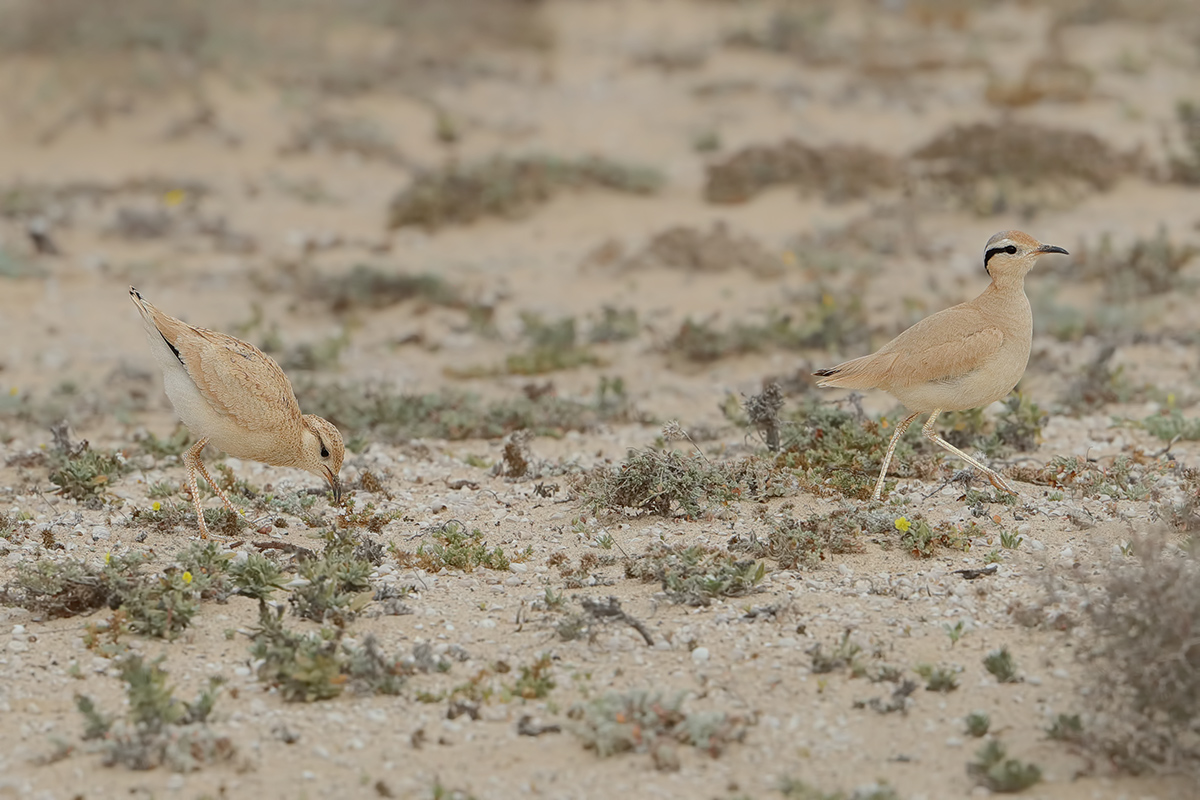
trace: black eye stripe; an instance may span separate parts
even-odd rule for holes
[[[1005,247],[996,247],[988,249],[985,254],[984,263],[986,267],[991,258],[995,255],[1001,253],[1012,255],[1017,252],[1017,248],[1013,245],[1009,245]]]

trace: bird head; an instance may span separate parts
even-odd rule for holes
[[[1038,257],[1048,253],[1069,254],[1065,249],[1057,246],[1043,244],[1027,234],[1016,230],[998,232],[989,239],[985,248],[984,261],[985,269],[994,282],[1014,278],[1021,280],[1031,268]]]
[[[344,446],[342,436],[336,427],[321,417],[309,414],[302,417],[301,442],[301,460],[295,465],[323,478],[329,483],[334,495],[335,502],[340,501],[341,489],[339,475],[344,456]]]

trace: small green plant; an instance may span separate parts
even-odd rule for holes
[[[275,589],[283,588],[282,571],[276,563],[261,553],[247,553],[244,560],[231,562],[228,569],[238,594],[257,600],[268,598]]]
[[[132,769],[147,770],[164,764],[179,772],[194,770],[205,764],[232,759],[236,752],[233,743],[226,737],[216,735],[206,725],[215,705],[222,679],[214,677],[193,703],[176,700],[160,660],[148,663],[138,654],[128,654],[118,661],[117,665],[126,687],[128,713],[124,719],[107,716],[98,710],[90,697],[76,694],[76,706],[85,719],[84,740],[98,741],[106,765],[121,764]]]
[[[990,719],[989,715],[983,712],[971,712],[965,719],[966,732],[971,736],[977,738],[981,738],[988,733],[990,726]]]
[[[765,575],[765,563],[739,559],[728,553],[699,546],[684,546],[673,548],[660,545],[641,556],[625,560],[625,573],[627,577],[650,581],[660,581],[664,590],[673,602],[694,606],[707,606],[716,598],[742,596],[754,591]]]
[[[901,517],[895,521],[895,527],[901,531],[901,545],[916,557],[923,558],[930,558],[935,553],[936,538],[934,533],[927,522],[923,520],[917,520],[915,524],[903,517]]]
[[[1024,540],[1023,536],[1015,530],[1002,529],[1000,532],[1000,540],[1002,548],[1013,550],[1018,549]]]
[[[1141,424],[1144,429],[1161,440],[1171,442],[1178,440],[1200,440],[1200,418],[1185,418],[1177,408],[1170,408],[1145,418]]]
[[[1084,738],[1083,724],[1079,714],[1071,715],[1059,713],[1045,732],[1051,740],[1075,743],[1081,743]]]
[[[299,563],[298,574],[304,584],[294,589],[288,599],[296,615],[318,622],[332,622],[341,628],[369,603],[372,597],[368,580],[374,565],[360,554],[358,538],[342,532],[330,531],[326,536],[327,545],[319,557],[305,559]]]
[[[1006,747],[997,739],[991,739],[976,754],[976,760],[968,764],[967,771],[978,783],[994,792],[1003,793],[1014,793],[1022,791],[1041,781],[1041,769],[1034,764],[1007,757]]]
[[[126,471],[128,467],[123,457],[115,452],[93,450],[85,440],[70,448],[55,448],[51,457],[52,466],[49,481],[59,488],[56,493],[84,503],[90,507],[99,507],[112,481]]]
[[[865,670],[859,659],[863,648],[850,639],[850,631],[846,630],[832,652],[826,653],[819,642],[814,645],[809,652],[811,659],[811,669],[814,674],[823,674],[832,672],[849,667],[854,674]]]
[[[430,532],[430,540],[421,544],[414,553],[395,551],[394,555],[402,566],[418,566],[429,572],[436,572],[442,569],[450,569],[470,572],[478,568],[483,568],[500,571],[508,570],[512,562],[500,546],[490,550],[484,542],[483,532],[476,528],[468,532],[465,526],[457,522],[449,522]]]
[[[958,643],[965,633],[964,621],[960,620],[952,627],[947,623],[942,625],[949,638],[952,646]]]
[[[549,654],[543,654],[530,665],[520,667],[520,674],[511,690],[513,695],[525,699],[544,699],[557,684],[551,675],[552,660]]]
[[[983,660],[984,665],[988,672],[994,676],[999,683],[1013,683],[1019,681],[1016,664],[1006,645],[996,650],[991,651]]]
[[[945,693],[957,689],[959,685],[958,676],[962,669],[952,666],[936,666],[929,664],[920,664],[915,667],[915,671],[926,681],[926,690]]]

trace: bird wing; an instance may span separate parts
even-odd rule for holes
[[[302,415],[289,380],[276,362],[251,344],[225,334],[188,325],[151,307],[155,325],[178,355],[189,375],[202,395],[214,409],[231,417],[248,430],[277,429],[291,421],[299,422]]]
[[[900,387],[951,379],[972,371],[1002,348],[1004,337],[1002,330],[979,316],[978,310],[967,304],[962,304],[927,317],[902,333],[878,351],[877,355],[892,356],[888,377],[890,385]]]
[[[1005,337],[1000,328],[980,318],[976,310],[964,304],[939,312],[916,323],[874,353],[817,373],[822,379],[817,385],[857,389],[876,388],[901,388],[935,381],[950,380],[970,372],[1001,349]]]

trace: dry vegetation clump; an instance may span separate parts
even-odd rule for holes
[[[890,534],[894,529],[893,515],[887,513],[853,508],[838,509],[826,514],[814,514],[802,520],[795,519],[789,506],[785,505],[780,514],[771,518],[765,540],[752,532],[746,540],[737,542],[734,546],[758,558],[767,557],[776,560],[781,569],[812,568],[832,555],[861,552],[864,548],[861,539],[863,534]]]
[[[1103,496],[1134,501],[1156,499],[1160,493],[1158,485],[1162,478],[1172,474],[1183,475],[1184,471],[1179,463],[1170,459],[1149,457],[1139,451],[1133,456],[1119,455],[1107,466],[1088,460],[1081,456],[1056,456],[1041,468],[1015,468],[1013,474],[1023,481],[1046,486],[1081,497],[1098,498]]]
[[[606,757],[625,752],[650,753],[657,769],[664,771],[678,770],[681,764],[675,748],[679,745],[692,746],[717,758],[731,743],[743,741],[749,725],[755,720],[720,712],[690,712],[683,709],[686,693],[681,692],[672,696],[644,690],[633,690],[623,693],[612,692],[589,702],[573,706],[567,713],[572,722],[571,729],[587,749],[594,750],[599,757]]]
[[[455,440],[475,438],[498,439],[516,430],[529,429],[537,435],[559,435],[572,430],[587,430],[601,422],[637,418],[622,387],[611,381],[602,381],[592,401],[564,399],[550,393],[536,393],[505,399],[487,401],[474,394],[449,391],[421,395],[399,393],[384,385],[372,383],[344,385],[297,382],[297,395],[302,407],[329,420],[347,434],[347,440],[395,442],[421,438]]]
[[[676,450],[629,450],[627,458],[618,466],[600,466],[584,479],[581,489],[584,500],[597,512],[603,510],[621,512],[630,511],[667,517],[678,515],[693,519],[719,512],[720,508],[742,499],[784,496],[795,491],[796,483],[788,474],[777,469],[768,461],[753,456],[726,462],[710,460],[701,453],[686,454]]]
[[[663,231],[653,237],[640,252],[622,262],[622,269],[630,270],[660,267],[681,269],[690,272],[705,273],[742,270],[761,278],[778,277],[784,270],[783,259],[769,251],[753,238],[733,233],[724,221],[716,221],[707,232],[688,226],[676,226]]]
[[[1038,125],[1007,121],[998,124],[982,123],[954,126],[915,151],[911,157],[918,171],[917,178],[929,183],[935,193],[951,198],[955,203],[983,215],[1015,213],[1031,217],[1044,208],[1071,206],[1088,194],[1109,189],[1135,166],[1135,157],[1115,152],[1106,142],[1088,132],[1049,128]]]
[[[1157,529],[1132,543],[1132,557],[1091,578],[1077,589],[1090,636],[1080,639],[1089,685],[1085,704],[1091,713],[1079,738],[1118,768],[1136,773],[1159,770],[1200,773],[1200,738],[1195,727],[1195,709],[1200,702],[1200,565],[1195,537],[1178,541]]]
[[[836,202],[861,198],[873,190],[891,188],[900,185],[902,173],[896,161],[887,155],[859,145],[836,144],[825,147],[813,147],[794,140],[787,140],[777,145],[756,145],[745,148],[721,162],[710,165],[704,192],[706,200],[715,203],[739,203],[748,201],[767,188],[778,185],[795,185],[803,191],[818,192],[830,202]]]
[[[888,419],[873,420],[830,405],[809,401],[785,413],[781,420],[783,433],[780,452],[775,462],[795,474],[803,487],[820,494],[840,494],[854,499],[867,500],[872,495],[879,467],[886,452],[891,433]],[[892,463],[892,470],[903,470],[904,475],[914,474],[913,457],[920,438],[918,432],[910,429],[898,443]]]
[[[1160,294],[1178,289],[1183,281],[1182,271],[1200,254],[1200,247],[1190,243],[1178,244],[1172,241],[1165,227],[1160,227],[1156,235],[1150,238],[1137,238],[1125,248],[1117,248],[1109,233],[1103,233],[1095,243],[1084,242],[1074,249],[1066,263],[1057,267],[1057,272],[1070,275],[1072,280],[1086,279],[1100,281],[1106,298],[1112,301],[1120,301]]]
[[[315,275],[307,281],[303,293],[307,298],[327,304],[333,312],[342,313],[359,309],[382,309],[412,299],[425,306],[441,306],[464,309],[467,305],[460,289],[446,281],[443,277],[430,273],[408,273],[361,263],[353,266],[348,273],[339,275]]]
[[[661,174],[651,168],[628,165],[597,157],[570,159],[549,156],[495,157],[472,165],[449,164],[446,168],[421,174],[391,201],[388,212],[388,226],[393,229],[413,225],[435,230],[447,225],[465,225],[485,217],[516,218],[547,202],[562,190],[598,187],[639,195],[653,194],[664,181]]]

